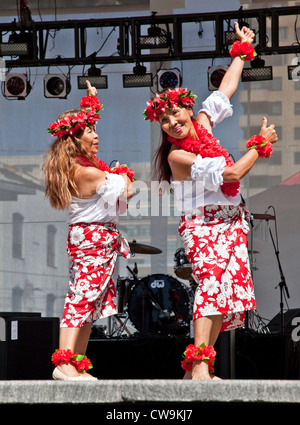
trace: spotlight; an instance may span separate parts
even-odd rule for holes
[[[98,89],[108,89],[107,76],[102,76],[101,73],[101,69],[95,67],[95,65],[92,65],[90,69],[88,69],[87,74],[87,76],[79,76],[77,77],[78,85],[78,89],[85,89],[87,88],[86,83],[86,79],[87,81],[88,79],[92,86],[93,86]]]
[[[251,68],[244,68],[242,74],[242,82],[257,81],[269,80],[273,80],[273,68],[270,66],[263,66],[264,65],[265,61],[259,58],[257,59],[259,59],[254,65],[252,64],[256,59],[255,57],[251,63]],[[261,62],[262,66],[256,66]]]
[[[164,48],[168,48],[170,46],[171,38],[171,34],[168,32],[164,31],[159,27],[155,26],[157,25],[152,25],[148,30],[148,35],[142,36],[139,37],[140,47],[142,49]]]
[[[151,87],[153,84],[153,80],[152,73],[146,73],[146,67],[143,66],[139,64],[137,64],[133,69],[133,74],[123,74],[123,86],[124,88],[137,87]]]
[[[171,45],[171,35],[169,31],[164,30],[161,28],[156,25],[158,24],[153,23],[148,29],[147,31],[148,35],[141,36],[140,35],[139,40],[140,49],[167,48]],[[155,16],[157,12],[152,12],[152,18],[155,19]]]
[[[287,67],[288,73],[288,79],[290,80],[299,81],[300,77],[300,58],[296,57],[292,59],[292,65],[291,65]]]
[[[28,43],[24,42],[18,43],[7,42],[9,43],[0,43],[0,55],[3,56],[14,56],[18,55],[19,56],[24,55],[28,55],[29,51],[28,47]]]
[[[7,43],[0,43],[0,55],[5,56],[19,56],[31,58],[33,56],[34,50],[37,51],[37,48],[34,49],[33,33],[29,31],[21,31],[20,33],[12,32],[10,35]]]
[[[300,77],[300,64],[298,65],[296,65],[288,66],[288,79],[290,80],[299,81]]]
[[[228,68],[228,64],[223,66],[212,66],[208,68],[208,89],[211,91],[216,90],[218,89],[225,74]]]
[[[171,69],[162,69],[157,72],[157,83],[158,91],[160,92],[168,88],[172,88],[180,87],[182,83],[182,79],[180,71],[178,68],[173,68]]]
[[[12,97],[20,99],[25,99],[29,93],[31,89],[31,86],[27,78],[27,74],[22,74],[8,73],[5,78],[4,85],[4,96],[9,98]]]
[[[49,74],[44,77],[44,96],[47,98],[61,98],[66,99],[71,90],[71,86],[70,81],[67,77],[62,74]]]

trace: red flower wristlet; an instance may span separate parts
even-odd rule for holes
[[[271,143],[266,139],[265,139],[260,135],[254,135],[248,140],[246,145],[247,149],[256,149],[258,153],[260,158],[268,157],[266,158],[268,158],[272,156],[273,148]]]
[[[134,181],[134,177],[135,173],[132,169],[130,169],[124,164],[119,166],[118,166],[111,169],[111,173],[116,174],[126,174],[132,183]]]
[[[230,54],[233,58],[239,56],[242,60],[247,61],[249,61],[253,59],[257,54],[255,51],[254,47],[247,41],[241,42],[237,40],[232,45],[229,51]]]

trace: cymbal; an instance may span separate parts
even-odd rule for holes
[[[158,248],[151,246],[143,244],[139,244],[134,240],[131,242],[129,242],[130,250],[131,248],[132,253],[137,254],[156,254],[163,253],[161,252],[163,251]]]

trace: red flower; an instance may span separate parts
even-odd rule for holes
[[[230,54],[233,58],[239,56],[242,57],[240,58],[247,61],[253,59],[256,55],[256,53],[254,47],[248,42],[241,42],[237,40],[232,45],[229,51]]]
[[[130,169],[124,164],[125,165],[121,165],[112,169],[111,172],[115,174],[127,174],[128,177],[131,181],[132,182],[134,181],[134,177],[135,173],[132,169]]]
[[[249,150],[252,149],[256,149],[258,153],[260,158],[266,157],[270,157],[272,155],[273,149],[272,144],[267,140],[266,140],[260,135],[256,136],[256,135],[250,138],[247,142],[246,146]]]
[[[52,354],[52,362],[53,362],[55,366],[57,366],[62,363],[69,363],[72,355],[73,355],[72,351],[69,349],[66,350],[58,349]]]
[[[195,104],[195,100],[196,96],[192,92],[187,90],[183,88],[176,88],[164,93],[160,94],[153,98],[148,102],[148,107],[144,110],[143,114],[145,119],[149,119],[151,121],[158,121],[160,114],[166,110],[166,108],[172,108],[176,106],[183,107],[187,106],[191,107]]]
[[[196,346],[190,343],[186,348],[184,355],[184,359],[181,363],[182,368],[187,371],[192,370],[193,361],[201,361],[206,360],[209,368],[209,372],[214,372],[214,367],[216,352],[212,346],[206,346],[204,343],[199,346]]]
[[[187,363],[186,360],[182,360],[184,361],[181,361],[181,367],[186,371],[191,371],[192,369],[193,364],[191,363]]]

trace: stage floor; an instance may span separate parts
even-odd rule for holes
[[[0,405],[11,404],[26,404],[30,405],[49,404],[131,404],[160,403],[167,404],[186,403],[191,404],[224,403],[228,404],[261,403],[270,403],[299,404],[300,409],[300,380],[225,380],[199,381],[177,380],[147,380],[103,380],[82,382],[78,381],[56,381],[52,380],[20,381],[0,381]]]

